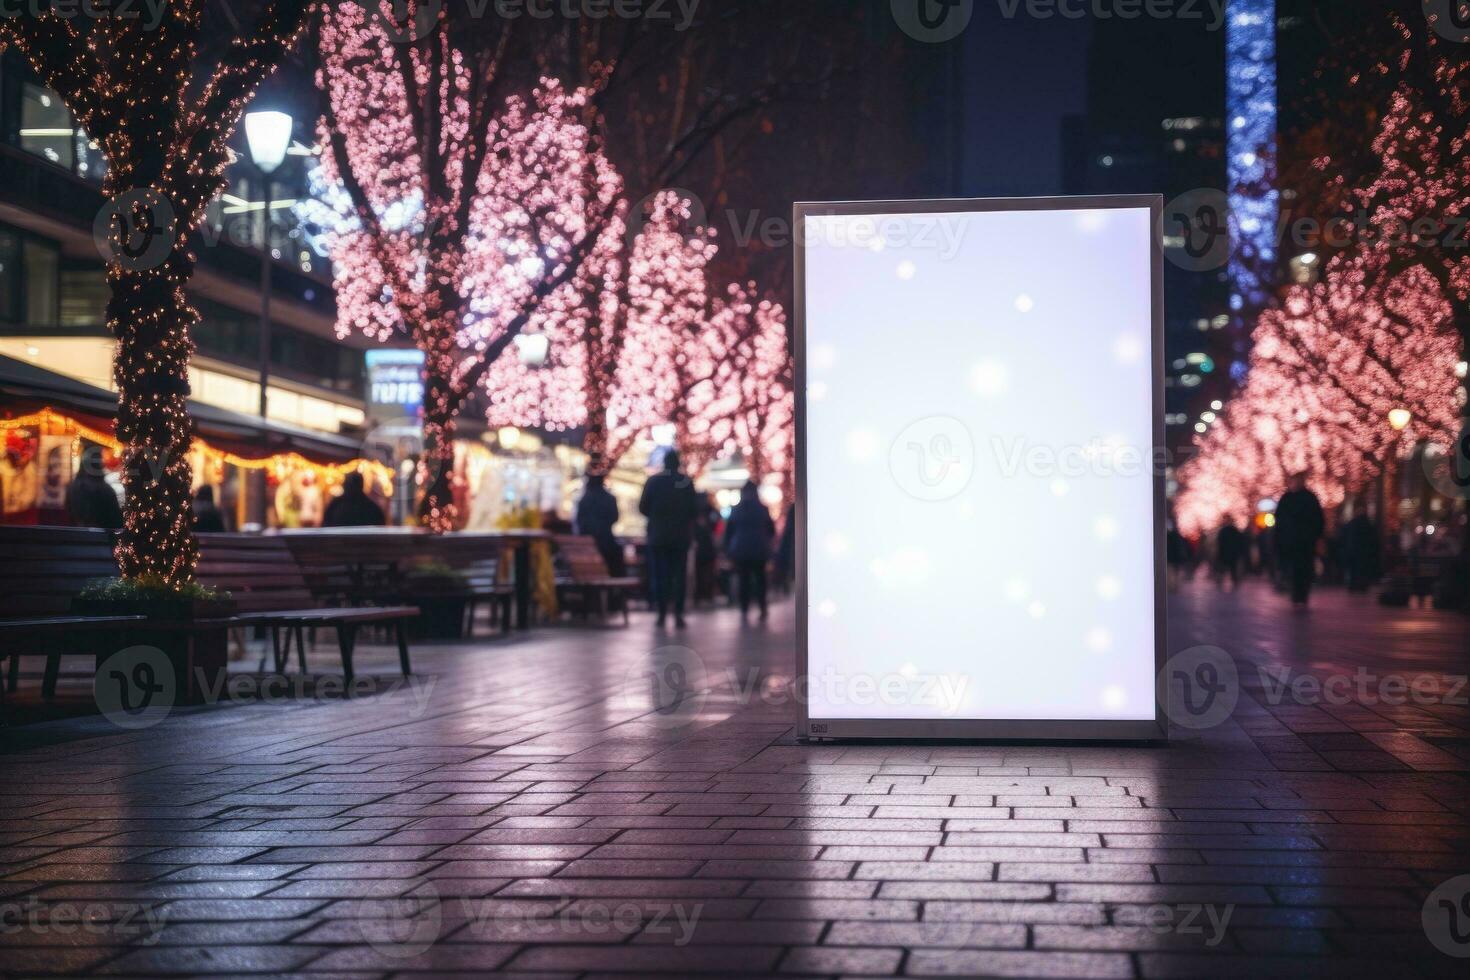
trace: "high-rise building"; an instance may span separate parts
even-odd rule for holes
[[[1231,331],[1229,252],[1225,232],[1186,228],[1184,221],[1223,219],[1227,183],[1225,113],[1225,31],[1205,19],[1151,18],[1128,19],[1097,19],[1087,57],[1087,102],[1085,112],[1063,121],[1063,189],[1070,194],[1158,193],[1167,203],[1162,230],[1165,253],[1166,319],[1165,323],[1166,417],[1169,445],[1177,450],[1188,446],[1198,426],[1209,426],[1213,403],[1228,397],[1230,365],[1244,356],[1244,340]]]

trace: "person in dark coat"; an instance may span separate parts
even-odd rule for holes
[[[212,486],[204,484],[197,489],[193,504],[193,522],[195,531],[207,533],[222,533],[226,531],[223,513],[216,505]]]
[[[1240,579],[1241,565],[1248,543],[1244,534],[1236,525],[1233,518],[1227,517],[1226,521],[1217,534],[1216,543],[1216,560],[1221,583],[1227,579],[1234,585],[1238,584]]]
[[[724,545],[737,570],[739,585],[739,601],[742,617],[747,615],[752,601],[758,605],[761,620],[768,616],[766,570],[776,529],[769,512],[759,499],[758,489],[754,481],[747,481],[741,490],[740,502],[734,507],[726,524]]]
[[[683,614],[685,601],[687,574],[686,568],[698,498],[691,478],[680,471],[680,459],[676,451],[670,449],[664,457],[664,471],[647,480],[640,501],[640,511],[647,519],[647,535],[650,588],[654,605],[658,612],[657,623],[662,628],[672,605],[677,628],[686,626]]]
[[[1344,524],[1340,533],[1340,548],[1346,572],[1347,586],[1350,592],[1365,592],[1380,574],[1380,547],[1378,531],[1375,524],[1361,507],[1350,521]]]
[[[697,502],[693,536],[695,582],[693,589],[693,597],[696,605],[705,602],[713,602],[717,591],[718,565],[717,528],[720,520],[718,511],[707,495],[700,495]]]
[[[620,517],[617,499],[606,489],[604,476],[588,473],[583,494],[577,506],[575,517],[575,533],[594,538],[610,574],[616,578],[626,575],[626,563],[622,546],[618,541],[613,530]]]
[[[774,564],[778,588],[784,591],[790,588],[795,571],[796,531],[796,506],[793,502],[788,507],[777,546]]]
[[[322,527],[349,527],[384,526],[386,519],[383,509],[366,494],[364,478],[360,472],[350,472],[344,479],[341,494],[330,502],[326,509],[322,523]]]
[[[77,526],[117,530],[123,527],[124,519],[117,495],[104,478],[103,447],[94,443],[85,443],[82,451],[79,471],[67,488],[65,502],[68,516]]]
[[[1322,535],[1326,523],[1319,499],[1307,487],[1304,473],[1291,476],[1288,489],[1279,500],[1275,512],[1274,536],[1277,558],[1290,585],[1291,599],[1294,605],[1305,606],[1308,601],[1314,575],[1317,544]]]

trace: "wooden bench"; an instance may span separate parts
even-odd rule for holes
[[[640,579],[635,576],[614,577],[610,573],[595,539],[589,536],[557,535],[553,538],[556,548],[557,586],[558,596],[569,608],[578,608],[585,619],[594,605],[604,618],[608,616],[612,599],[619,599],[625,625],[629,622],[629,598],[640,589]]]
[[[21,656],[45,656],[42,692],[47,699],[54,695],[62,654],[95,655],[107,637],[146,621],[143,616],[87,616],[74,614],[71,603],[89,581],[118,575],[111,534],[104,530],[54,527],[0,527],[0,642],[0,661],[9,660],[5,690],[13,693],[18,685]]]
[[[332,627],[337,634],[344,676],[349,683],[354,675],[352,659],[358,630],[365,625],[381,623],[391,625],[397,642],[403,676],[411,674],[409,652],[403,628],[404,621],[417,616],[420,610],[411,606],[363,606],[323,608],[312,591],[285,540],[279,537],[220,534],[199,534],[200,560],[196,574],[201,584],[231,593],[238,610],[229,622],[233,626],[259,626],[269,631],[276,672],[284,671],[294,638],[300,671],[307,672],[305,630]]]

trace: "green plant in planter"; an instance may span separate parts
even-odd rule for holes
[[[121,614],[141,614],[156,618],[184,619],[205,618],[229,614],[235,605],[229,593],[192,582],[180,587],[169,583],[160,576],[145,576],[134,579],[114,578],[93,580],[78,594],[75,604],[81,611]]]
[[[145,576],[137,579],[111,578],[97,579],[88,583],[79,594],[80,598],[91,601],[136,601],[185,600],[209,602],[229,601],[231,597],[228,592],[209,588],[196,582],[189,583],[181,588],[167,582],[160,576]]]
[[[424,592],[440,591],[449,593],[463,591],[467,584],[467,578],[462,572],[442,562],[430,561],[415,565],[406,571],[406,578],[413,591]]]

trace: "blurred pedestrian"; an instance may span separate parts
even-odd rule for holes
[[[790,589],[795,570],[796,530],[796,507],[794,503],[788,506],[782,526],[773,564],[774,568],[776,586],[784,593]]]
[[[1171,590],[1177,589],[1182,579],[1186,578],[1186,571],[1189,567],[1192,555],[1188,540],[1182,535],[1174,524],[1170,520],[1166,533],[1167,586]]]
[[[1227,578],[1233,586],[1239,584],[1242,562],[1248,543],[1244,533],[1236,526],[1233,517],[1228,517],[1216,536],[1216,555],[1217,571],[1222,585]]]
[[[1315,571],[1316,550],[1325,526],[1324,514],[1319,499],[1307,488],[1305,474],[1298,473],[1290,478],[1288,488],[1277,503],[1275,514],[1275,544],[1278,560],[1289,584],[1291,599],[1294,605],[1305,606],[1308,602]]]
[[[1379,576],[1380,560],[1380,545],[1377,527],[1361,506],[1351,519],[1344,524],[1340,531],[1340,551],[1345,565],[1347,586],[1350,592],[1365,592]]]
[[[695,577],[693,595],[695,604],[714,601],[717,591],[719,555],[716,534],[719,521],[719,512],[706,494],[698,497],[694,526],[694,563]]]
[[[104,477],[103,446],[90,442],[83,445],[79,471],[67,488],[65,495],[65,506],[68,517],[77,526],[115,530],[123,528],[124,520],[117,494]]]
[[[222,533],[226,531],[223,512],[216,506],[213,487],[208,484],[203,484],[197,489],[193,503],[193,527],[196,532],[211,533]]]
[[[734,507],[726,524],[724,545],[737,570],[739,605],[744,618],[753,602],[758,606],[761,621],[768,617],[766,567],[771,555],[771,548],[776,529],[769,512],[759,499],[758,486],[752,481],[747,481],[741,490],[739,503]]]
[[[622,545],[617,539],[613,530],[620,517],[617,499],[606,488],[604,475],[589,473],[586,478],[584,491],[575,511],[575,533],[594,538],[611,577],[623,577],[626,573],[626,563]]]
[[[322,523],[322,527],[349,527],[384,526],[386,519],[383,509],[365,493],[365,480],[360,472],[352,471],[345,476],[341,493],[327,506]]]
[[[687,587],[687,563],[698,499],[692,479],[681,471],[679,453],[671,449],[664,455],[663,472],[648,478],[640,500],[640,512],[646,517],[650,587],[657,615],[657,626],[664,627],[671,605],[674,611],[676,627],[683,628],[686,624],[683,614]]]

